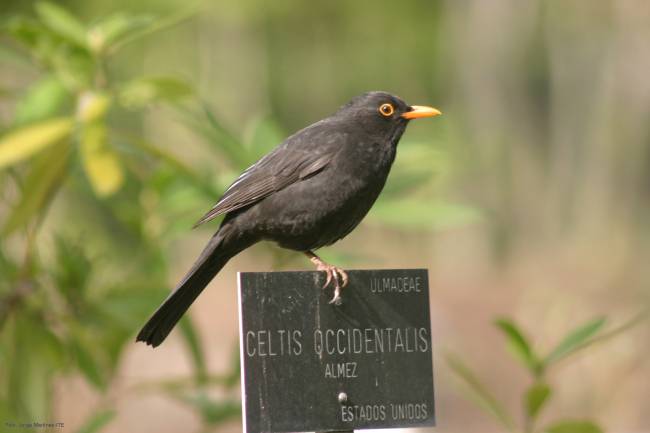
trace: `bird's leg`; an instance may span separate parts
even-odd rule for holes
[[[327,278],[323,288],[327,287],[333,280],[334,284],[334,296],[330,302],[340,306],[341,300],[340,292],[342,288],[346,286],[348,282],[348,276],[345,271],[335,266],[328,264],[311,251],[304,252],[310,261],[316,265],[318,271],[326,271]]]

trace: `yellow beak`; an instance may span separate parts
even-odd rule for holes
[[[440,111],[432,107],[424,106],[419,106],[415,105],[411,107],[411,111],[406,112],[401,115],[402,118],[410,120],[413,119],[425,117],[432,117],[437,116],[442,114]]]

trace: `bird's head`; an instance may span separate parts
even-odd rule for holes
[[[440,115],[440,111],[432,107],[415,105],[411,106],[398,97],[382,91],[373,91],[361,95],[354,98],[338,110],[335,116],[344,119],[353,119],[361,125],[365,130],[380,134],[385,133],[392,134],[403,131],[409,121],[416,118],[429,117]]]

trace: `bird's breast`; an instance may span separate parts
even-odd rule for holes
[[[274,241],[283,247],[301,251],[315,249],[332,243],[344,237],[358,225],[368,212],[379,195],[384,186],[395,155],[393,151],[373,142],[363,142],[354,147],[341,149],[324,169],[316,174],[293,184],[267,197],[251,208],[241,218],[250,221],[250,229],[256,231],[260,238]]]

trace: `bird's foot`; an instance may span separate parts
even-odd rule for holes
[[[329,303],[331,304],[340,305],[342,301],[341,294],[341,289],[348,284],[348,275],[344,270],[333,265],[331,265],[325,262],[313,253],[308,252],[307,255],[316,266],[317,270],[326,272],[326,281],[322,287],[323,289],[329,286],[333,281],[334,287],[334,295],[332,299]]]
[[[348,281],[348,277],[347,273],[343,270],[335,266],[324,263],[321,265],[317,266],[317,270],[326,272],[327,277],[325,283],[322,288],[324,289],[330,285],[333,281],[334,287],[334,295],[329,303],[331,304],[340,305],[342,301],[341,296],[341,289],[347,285]]]

